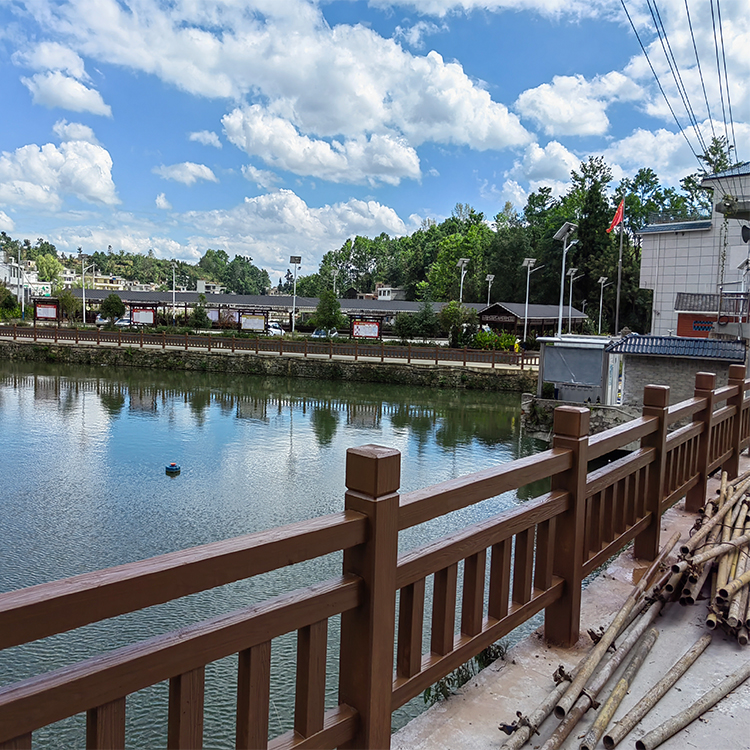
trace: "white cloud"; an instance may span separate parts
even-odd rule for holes
[[[394,35],[394,39],[403,39],[411,48],[420,49],[425,46],[424,37],[437,34],[449,30],[447,24],[438,25],[432,22],[422,20],[410,26],[397,26]]]
[[[204,145],[209,145],[219,149],[223,146],[217,134],[213,131],[203,130],[204,131],[192,132],[188,136],[190,141],[196,141],[201,143]]]
[[[154,0],[139,0],[137,13],[115,0],[97,0],[95,10],[91,0],[67,0],[58,5],[41,0],[30,9],[44,27],[64,36],[69,44],[95,60],[146,72],[195,95],[241,99],[250,95],[263,102],[268,115],[283,119],[302,137],[310,140],[303,148],[329,165],[336,179],[344,179],[334,165],[339,151],[331,142],[334,138],[345,150],[369,151],[376,136],[392,147],[405,139],[396,160],[403,165],[407,150],[428,141],[464,145],[480,150],[522,145],[532,140],[514,113],[492,99],[481,83],[471,80],[458,62],[447,63],[434,51],[424,56],[412,55],[392,39],[386,39],[362,25],[328,25],[319,6],[300,0],[277,3],[259,0],[249,6],[223,2],[209,3],[180,0],[165,5]],[[379,152],[370,162],[364,153],[355,169],[375,168],[372,178],[379,182],[389,175],[395,180],[393,165],[381,165],[385,155]],[[416,25],[412,41],[432,27],[425,23]]]
[[[159,175],[165,179],[173,180],[189,186],[194,184],[198,180],[204,180],[214,182],[219,182],[213,171],[208,166],[191,162],[185,162],[168,166],[162,165],[153,169],[153,172]]]
[[[84,141],[96,145],[100,145],[99,142],[91,128],[80,123],[69,123],[65,120],[58,120],[52,128],[61,141]]]
[[[589,2],[582,0],[402,0],[401,5],[413,8],[421,14],[442,17],[455,12],[487,11],[492,12],[500,12],[508,10],[519,11],[531,11],[557,19],[561,16],[570,16],[581,18],[602,16],[602,14],[613,15],[613,4],[604,0],[596,0]],[[391,7],[392,3],[388,0],[370,0],[375,7]]]
[[[229,254],[240,253],[252,256],[255,264],[268,269],[270,274],[283,273],[287,266],[289,254],[302,254],[305,268],[312,272],[318,265],[324,253],[339,247],[347,237],[357,234],[372,236],[385,232],[391,235],[402,235],[417,229],[421,221],[419,217],[411,217],[409,226],[401,220],[394,210],[375,201],[354,200],[316,208],[308,205],[292,191],[284,189],[252,198],[246,198],[242,204],[228,210],[196,211],[183,214],[182,218],[195,227],[201,238],[199,245],[224,248]]]
[[[112,162],[110,154],[103,147],[84,141],[68,141],[58,147],[50,143],[40,146],[32,144],[17,149],[13,152],[1,152],[0,157],[0,204],[35,206],[40,209],[59,210],[66,196],[74,196],[83,201],[111,206],[119,203],[111,176]]]
[[[12,56],[13,63],[38,71],[59,71],[79,80],[88,80],[83,61],[79,55],[68,47],[55,42],[43,42],[15,52]]]
[[[171,210],[172,206],[165,196],[165,193],[161,193],[156,196],[155,203],[158,208],[164,210]]]
[[[15,229],[15,225],[12,219],[4,212],[0,210],[0,231],[11,232]]]
[[[262,157],[268,165],[301,175],[312,176],[338,182],[382,182],[397,185],[402,178],[420,178],[419,160],[415,151],[401,140],[388,135],[372,135],[368,138],[329,142],[302,136],[288,120],[270,114],[258,105],[242,108],[238,108],[223,118],[225,131],[230,141],[249,155]]]
[[[242,172],[247,180],[256,184],[258,188],[268,189],[273,188],[280,181],[277,175],[270,171],[259,169],[251,165],[243,165]]]
[[[49,108],[58,107],[78,112],[84,112],[111,117],[111,109],[109,105],[105,104],[99,92],[86,86],[79,81],[58,71],[43,73],[37,73],[31,78],[22,77],[22,82],[30,91],[35,104],[40,104]]]
[[[546,83],[523,92],[516,101],[515,108],[521,115],[537,122],[549,136],[576,135],[585,136],[606,134],[610,124],[606,112],[608,106],[615,101],[632,101],[644,98],[641,89],[630,79],[618,72],[611,72],[588,81],[582,75],[568,76],[555,76],[551,84]]]

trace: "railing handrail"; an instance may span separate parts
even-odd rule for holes
[[[361,544],[366,539],[367,523],[363,514],[348,510],[251,534],[165,554],[135,562],[0,594],[0,649],[18,645],[185,596]]]
[[[521,487],[533,481],[549,478],[554,474],[565,471],[572,466],[571,452],[563,449],[553,448],[544,452],[469,474],[418,490],[402,494],[400,500],[399,529],[403,530],[440,516]]]

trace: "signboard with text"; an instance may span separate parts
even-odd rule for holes
[[[353,337],[358,338],[367,338],[376,339],[380,337],[380,322],[374,321],[353,321]]]
[[[37,319],[48,320],[56,320],[58,316],[57,307],[57,303],[36,303],[35,314]]]
[[[149,308],[132,308],[132,319],[134,324],[154,326],[155,321],[155,314],[153,309]]]
[[[261,314],[242,313],[240,317],[240,328],[243,330],[259,331],[261,332],[265,331],[265,315]]]

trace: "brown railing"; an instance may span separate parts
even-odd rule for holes
[[[548,451],[399,496],[400,453],[380,446],[365,446],[347,451],[345,505],[341,513],[0,595],[0,648],[7,648],[341,550],[344,566],[340,577],[116,650],[0,689],[0,748],[31,748],[32,731],[83,711],[87,716],[87,748],[113,748],[125,745],[125,705],[128,694],[169,679],[168,747],[195,748],[203,745],[204,670],[207,664],[237,653],[236,744],[240,748],[389,747],[391,712],[538,612],[545,610],[545,635],[551,642],[570,645],[578,639],[582,579],[633,539],[637,556],[653,560],[659,548],[660,514],[683,496],[692,511],[704,502],[708,474],[720,466],[736,476],[740,451],[750,443],[750,385],[743,366],[731,365],[729,386],[715,389],[715,375],[698,374],[694,398],[669,407],[667,386],[647,386],[642,417],[590,438],[588,409],[568,406],[556,409],[552,447]],[[542,479],[551,479],[550,491],[539,498],[413,550],[398,555],[399,532]],[[268,742],[269,693],[272,639],[297,632],[296,692],[293,730]],[[325,711],[326,649],[329,619],[341,615],[338,705]],[[635,442],[639,448],[599,469],[589,471],[589,462]],[[423,622],[428,585],[431,589],[431,621]]]
[[[344,342],[304,340],[288,340],[283,337],[263,337],[249,338],[223,335],[195,334],[149,333],[143,329],[138,331],[77,329],[43,326],[14,326],[0,327],[0,337],[16,340],[84,343],[122,347],[178,348],[186,350],[246,352],[284,356],[319,357],[340,357],[371,361],[399,360],[408,363],[446,363],[462,365],[481,364],[494,368],[502,364],[522,368],[539,365],[539,352],[488,351],[463,348],[459,349],[437,346],[419,346],[349,341]]]

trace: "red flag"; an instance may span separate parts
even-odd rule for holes
[[[611,233],[615,227],[623,221],[624,215],[624,199],[622,199],[617,209],[614,217],[610,226],[607,230],[607,233]]]

